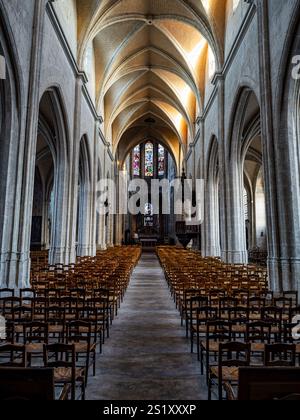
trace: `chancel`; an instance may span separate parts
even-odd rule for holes
[[[129,402],[122,409],[111,401],[200,401],[194,406],[197,414],[202,400],[300,400],[299,362],[300,270],[300,86],[299,82],[300,30],[300,1],[291,0],[0,0],[0,400],[102,400],[107,414],[139,415]]]

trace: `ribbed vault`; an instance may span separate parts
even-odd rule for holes
[[[217,71],[223,63],[223,46],[226,6],[228,0],[77,0],[79,46],[78,53],[79,65],[84,68],[87,62],[87,54],[93,53],[94,58],[95,76],[96,106],[98,111],[104,118],[104,133],[116,153],[119,145],[125,152],[138,136],[165,139],[177,162],[180,154],[184,156],[195,134],[195,121],[203,108],[205,87],[207,82],[208,66],[213,66]]]

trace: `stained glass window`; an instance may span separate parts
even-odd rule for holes
[[[160,177],[165,175],[165,150],[163,146],[159,145],[158,150],[158,176]]]
[[[153,144],[150,142],[148,142],[145,146],[145,177],[153,177],[154,171],[154,158],[153,160],[154,149]]]
[[[133,176],[140,176],[140,160],[141,156],[140,151],[140,146],[138,146],[134,148],[133,153],[132,166],[133,164]]]

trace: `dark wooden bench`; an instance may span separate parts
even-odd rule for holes
[[[0,368],[0,401],[51,401],[55,400],[54,372],[53,369],[40,369]],[[70,389],[65,388],[58,399],[62,400],[66,400]]]
[[[238,400],[245,401],[257,401],[288,400],[300,400],[300,368],[279,367],[273,368],[247,368],[241,368],[239,374],[239,383]]]

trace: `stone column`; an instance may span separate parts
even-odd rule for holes
[[[237,162],[232,162],[229,152],[226,146],[229,142],[229,138],[225,142],[224,113],[224,91],[225,89],[223,76],[217,74],[218,92],[219,126],[218,140],[219,144],[219,163],[220,185],[220,215],[221,249],[221,255],[223,260],[228,263],[239,264],[248,262],[248,255],[246,247],[245,226],[245,222],[243,216],[243,199],[242,194],[243,188],[242,171],[240,167],[237,171]]]
[[[90,229],[91,227],[91,209],[92,205],[91,200],[91,195],[92,193],[90,188],[89,183],[85,183],[79,186],[79,212],[78,216],[79,232],[78,244],[77,253],[78,256],[90,256],[91,254]]]
[[[32,202],[34,187],[35,160],[31,157],[35,156],[36,150],[39,103],[39,94],[41,62],[46,0],[36,0],[34,11],[34,25],[32,35],[32,42],[27,103],[21,96],[18,110],[14,110],[12,120],[19,119],[18,123],[12,127],[9,136],[13,135],[8,156],[9,171],[7,172],[8,176],[5,181],[9,187],[6,196],[1,198],[6,204],[3,218],[6,222],[3,226],[0,260],[1,264],[0,279],[0,286],[15,288],[30,287],[30,248],[32,217]],[[17,91],[13,89],[12,93],[13,103],[17,100]],[[22,69],[15,69],[19,71],[20,78]],[[10,77],[10,67],[7,73]],[[7,62],[8,68],[11,63]]]
[[[92,189],[91,194],[91,205],[90,210],[91,214],[90,217],[91,221],[90,232],[90,255],[95,257],[97,249],[96,237],[97,225],[97,205],[98,183],[98,162],[96,156],[98,156],[98,124],[95,124],[94,139],[93,145],[94,147],[94,154],[95,158],[93,160],[93,167],[91,185]]]
[[[205,206],[205,212],[206,216],[205,225],[206,234],[205,255],[208,256],[221,257],[220,240],[220,225],[219,220],[220,216],[219,203],[219,186],[215,177],[211,179],[208,179],[206,183]]]
[[[264,173],[266,200],[267,225],[268,245],[268,262],[270,281],[272,289],[276,291],[286,288],[294,288],[295,284],[292,279],[294,271],[299,282],[299,259],[298,265],[295,269],[291,267],[291,262],[289,253],[287,243],[283,243],[285,236],[280,234],[280,230],[285,230],[286,214],[283,218],[284,222],[281,224],[278,212],[278,206],[277,201],[281,196],[276,184],[277,177],[276,172],[281,168],[276,168],[276,164],[281,165],[281,161],[286,152],[277,159],[276,155],[274,139],[274,118],[279,118],[273,114],[272,101],[271,67],[270,54],[270,44],[268,2],[267,0],[256,0],[258,25],[258,38],[260,75],[261,107],[261,117]],[[283,254],[281,254],[281,247],[283,246]],[[285,277],[287,284],[283,284]],[[284,253],[287,258],[283,258]]]

